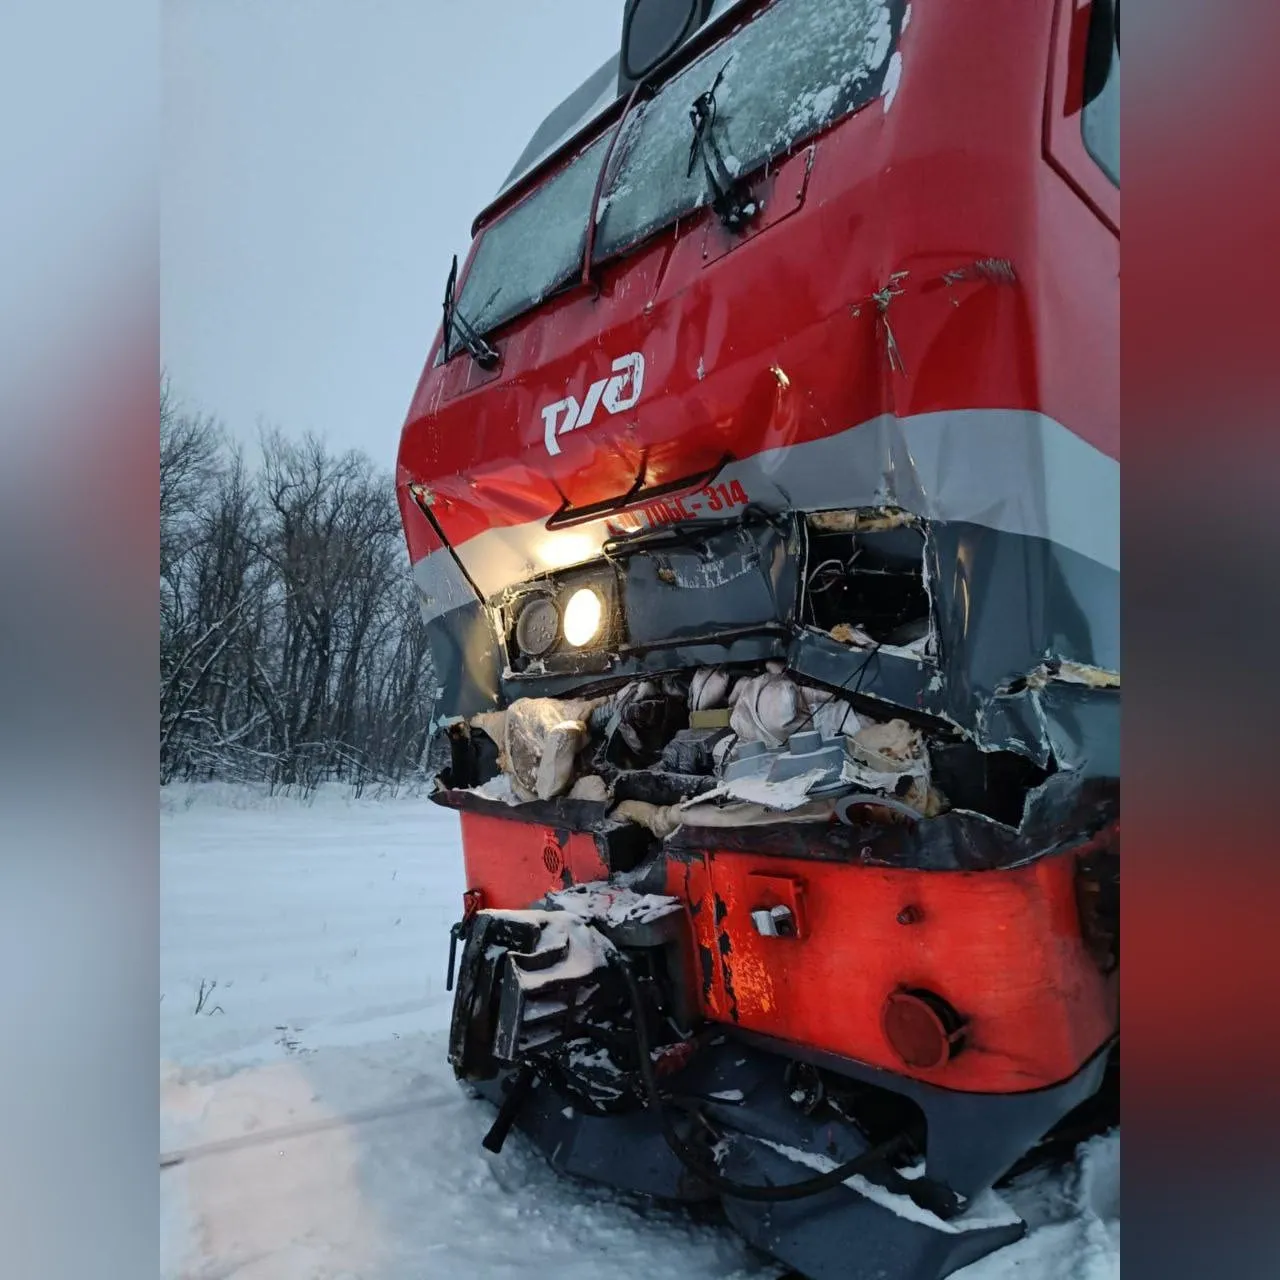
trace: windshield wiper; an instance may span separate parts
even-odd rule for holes
[[[712,207],[723,225],[732,230],[739,230],[757,211],[757,206],[750,193],[729,171],[715,136],[717,116],[716,92],[732,57],[722,66],[710,88],[695,99],[689,111],[694,133],[691,144],[686,176],[691,176],[700,155],[712,200]]]
[[[462,345],[481,368],[488,370],[494,368],[499,360],[499,353],[478,333],[457,308],[455,297],[456,282],[458,270],[458,259],[455,253],[447,282],[443,306],[443,348],[445,361],[451,357],[451,337],[456,330]]]

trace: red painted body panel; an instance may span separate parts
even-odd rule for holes
[[[1075,895],[1075,854],[1068,852],[1002,872],[922,872],[707,850],[701,858],[668,861],[668,891],[689,904],[692,933],[703,956],[702,1012],[709,1018],[958,1090],[978,1092],[1016,1092],[1045,1087],[1069,1078],[1116,1032],[1116,982],[1099,974],[1082,941]],[[461,816],[467,888],[480,890],[485,909],[522,909],[548,892],[608,877],[591,835],[465,812]],[[936,1071],[907,1067],[896,1056],[881,1030],[880,1012],[890,992],[920,986],[941,995],[968,1020],[966,1048]],[[796,939],[762,937],[754,929],[749,912],[779,903],[798,904],[802,930]],[[904,926],[897,917],[909,906],[918,918]]]
[[[1115,1032],[1115,990],[1089,959],[1081,938],[1074,896],[1075,857],[1064,853],[1008,872],[932,873],[711,851],[698,863],[669,863],[669,891],[689,900],[697,943],[712,958],[712,982],[704,992],[705,1012],[711,1018],[951,1088],[979,1092],[1015,1092],[1048,1086],[1072,1076]],[[966,1048],[942,1068],[925,1070],[904,1066],[885,1039],[879,1019],[886,997],[903,988],[925,988],[945,998],[968,1022]],[[762,937],[751,924],[750,911],[784,900],[764,877],[789,878],[800,898],[803,920],[799,938]],[[910,906],[919,919],[904,926],[897,917]]]
[[[1118,236],[1049,154],[1050,129],[1059,140],[1080,123],[1062,76],[1053,76],[1054,0],[1007,7],[920,0],[901,40],[902,80],[890,111],[877,100],[832,129],[782,167],[776,189],[795,193],[811,161],[802,203],[790,216],[765,224],[726,253],[730,238],[707,212],[659,235],[597,271],[598,294],[579,286],[491,334],[502,356],[500,371],[486,375],[465,354],[425,371],[403,431],[400,479],[428,484],[437,500],[433,513],[456,548],[487,529],[545,518],[568,498],[576,505],[610,497],[631,485],[646,449],[651,485],[704,471],[727,453],[737,458],[828,435],[886,412],[904,416],[947,408],[1017,408],[1043,411],[1111,457],[1118,457]],[[633,410],[565,436],[562,456],[547,456],[541,407],[608,375],[613,358],[642,351],[647,365],[644,394]],[[884,326],[870,297],[901,271],[887,317],[906,372],[889,367]],[[983,259],[1005,260],[1017,275],[1013,284],[978,276],[956,284],[943,275]]]
[[[463,850],[468,890],[479,889],[484,909],[522,909],[545,894],[568,886],[606,879],[608,871],[590,834],[559,832],[552,828],[476,814],[462,814],[461,818]]]

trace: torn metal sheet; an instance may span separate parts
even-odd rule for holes
[[[843,786],[842,772],[847,758],[843,739],[824,739],[820,732],[809,730],[792,734],[785,746],[771,749],[761,742],[743,742],[731,753],[725,764],[723,776],[726,783],[734,783],[749,779],[755,779],[771,784],[785,783],[800,778],[811,779],[802,794],[814,795],[832,788],[838,789]]]
[[[658,643],[786,621],[797,591],[800,550],[799,534],[793,521],[766,522],[762,521],[705,533],[693,530],[680,540],[669,538],[638,546],[628,556],[626,542],[618,543],[615,554],[626,559],[624,595],[631,645]]]
[[[879,503],[867,509],[836,509],[813,516],[748,512],[712,525],[697,521],[612,540],[606,559],[505,592],[499,603],[454,613],[469,618],[473,635],[487,622],[489,635],[469,648],[471,694],[485,709],[527,699],[597,696],[647,676],[774,662],[775,674],[755,681],[810,682],[874,721],[900,718],[930,733],[972,742],[983,752],[1014,752],[1044,771],[1066,770],[1082,778],[1118,776],[1119,700],[1117,578],[1105,567],[1058,544],[962,521],[935,521]],[[607,618],[598,642],[575,649],[561,646],[521,661],[514,621],[530,591],[560,601],[585,587],[599,594]],[[864,620],[893,609],[894,591],[923,611],[920,633],[906,643],[887,642],[898,633]],[[831,600],[831,574],[842,574],[851,617],[825,631],[807,623],[819,600]],[[573,781],[566,764],[586,739],[566,737],[563,765],[542,781],[527,776],[516,794],[564,792]],[[813,691],[762,740],[774,748],[816,720]],[[757,736],[744,717],[741,679],[733,687],[732,725],[738,735]],[[916,799],[923,811],[935,810],[926,787]],[[499,660],[506,673],[493,681]]]

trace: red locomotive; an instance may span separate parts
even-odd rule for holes
[[[1119,597],[1118,521],[1119,0],[1039,0],[1003,5],[916,0],[626,0],[621,49],[539,128],[496,201],[481,213],[403,431],[396,483],[439,682],[438,731],[449,750],[435,798],[459,812],[469,892],[453,940],[458,964],[450,1061],[500,1106],[490,1147],[515,1123],[565,1172],[674,1200],[717,1200],[748,1239],[816,1280],[941,1277],[1020,1235],[988,1190],[1046,1144],[1111,1121],[1118,1065]]]

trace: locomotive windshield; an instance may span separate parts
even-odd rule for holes
[[[608,142],[608,135],[594,141],[573,161],[484,232],[457,301],[459,310],[478,333],[487,332],[538,303],[581,271],[590,206]]]
[[[731,175],[746,175],[879,96],[889,71],[895,42],[894,6],[884,0],[781,0],[678,75],[651,100],[638,105],[624,125],[604,194],[596,251],[597,260],[618,253],[708,202],[710,194],[701,164],[689,165],[693,132],[689,110],[694,100],[714,87],[714,117],[708,141],[719,151]]]
[[[752,21],[739,28],[633,109],[617,142],[598,209],[594,261],[600,261],[633,246],[708,202],[712,196],[702,163],[695,163],[698,135],[689,113],[695,98],[713,91],[713,114],[701,138],[734,177],[748,174],[892,89],[897,71],[896,46],[904,15],[902,0],[778,0]],[[582,262],[593,195],[612,133],[597,138],[564,168],[484,231],[458,300],[459,310],[479,333],[488,332],[533,306],[574,278]]]

